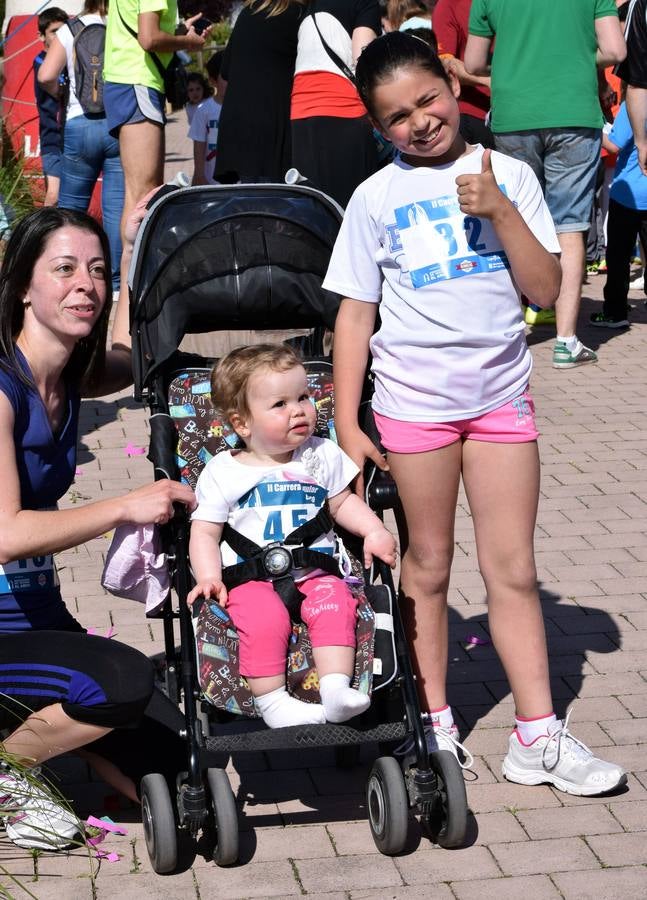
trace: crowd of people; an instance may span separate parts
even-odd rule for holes
[[[0,723],[9,729],[32,712],[4,741],[4,749],[27,767],[82,745],[102,775],[135,801],[142,770],[122,744],[152,746],[158,724],[150,663],[134,650],[84,634],[60,594],[53,555],[123,524],[165,523],[179,502],[193,512],[191,555],[197,584],[189,600],[210,596],[229,608],[241,636],[241,661],[267,725],[347,720],[369,704],[351,688],[354,600],[321,557],[336,545],[332,520],[319,521],[323,509],[364,539],[364,552],[395,565],[394,541],[359,497],[365,460],[392,472],[409,532],[401,568],[402,605],[430,751],[444,750],[470,765],[446,697],[447,599],[459,482],[463,479],[475,527],[479,565],[487,589],[490,632],[511,687],[517,712],[502,770],[507,779],[587,796],[612,791],[627,780],[620,766],[595,757],[554,714],[533,546],[539,491],[539,460],[525,323],[555,305],[557,333],[552,362],[558,371],[596,362],[576,333],[601,146],[618,155],[609,190],[604,307],[590,319],[596,327],[628,327],[629,273],[637,239],[647,241],[647,0],[574,0],[567,4],[522,0],[388,0],[246,0],[224,53],[210,57],[206,72],[190,75],[187,114],[194,151],[194,185],[231,181],[282,181],[290,166],[346,209],[323,286],[343,297],[332,340],[338,446],[318,439],[304,371],[292,350],[260,346],[232,353],[213,371],[214,398],[241,443],[207,466],[196,491],[173,481],[160,481],[117,498],[62,510],[55,508],[74,478],[80,398],[110,393],[131,383],[126,277],[136,235],[152,192],[164,179],[165,72],[175,51],[202,49],[210,35],[194,15],[177,35],[175,0],[110,0],[100,110],[94,113],[74,74],[75,20],[52,8],[38,20],[46,51],[36,67],[44,122],[67,69],[63,141],[43,143],[48,205],[16,224],[0,272],[0,452],[5,480],[0,515],[0,688],[4,695]],[[235,528],[262,544],[276,538],[273,484],[300,481],[305,496],[318,492],[296,525],[318,520],[319,563],[305,564],[282,589],[265,579],[237,582],[231,541]],[[22,809],[10,837],[28,847],[49,831],[66,841],[74,821],[5,763],[0,768],[0,809]],[[321,705],[311,707],[286,696],[282,663],[289,625],[286,596],[310,625],[321,679]],[[369,358],[374,378],[372,406],[382,446],[379,450],[358,425],[358,408]],[[611,108],[604,69],[618,67],[624,99],[602,136]],[[85,213],[98,172],[103,172],[104,229]],[[83,28],[107,23],[103,0],[88,0],[79,20]],[[269,501],[251,524],[240,509],[252,489]],[[109,348],[106,344],[112,292],[119,298]],[[46,672],[56,690],[34,688],[33,672]],[[181,750],[168,738],[169,772]]]

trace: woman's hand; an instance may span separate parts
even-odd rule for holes
[[[370,568],[374,556],[380,559],[392,568],[396,566],[397,550],[397,545],[394,536],[383,526],[370,532],[365,536],[363,545],[364,565],[366,569]]]
[[[142,525],[152,523],[159,525],[167,523],[175,514],[174,503],[180,503],[187,507],[188,511],[193,511],[197,504],[193,490],[187,485],[168,479],[162,479],[133,491],[123,497],[124,511],[122,518],[122,523],[138,524]]]
[[[225,608],[227,604],[228,593],[226,588],[222,581],[214,578],[204,580],[197,584],[189,593],[187,597],[187,604],[191,607],[197,598],[202,597],[208,599],[215,597],[222,608]]]

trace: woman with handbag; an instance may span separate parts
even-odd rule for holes
[[[334,198],[340,205],[345,206],[356,187],[380,167],[377,144],[365,109],[354,86],[354,65],[363,48],[382,31],[378,0],[313,0],[299,29],[297,54],[291,104],[292,165],[315,187]]]

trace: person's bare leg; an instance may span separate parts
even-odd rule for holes
[[[150,191],[163,183],[165,146],[164,126],[147,120],[121,126],[119,133],[119,147],[124,177],[125,190],[124,205],[121,222],[122,240],[124,236],[126,221],[137,202]]]
[[[557,329],[557,335],[566,338],[574,336],[576,332],[581,299],[582,280],[585,262],[584,232],[566,232],[557,234],[561,250],[562,279],[560,292],[555,305]]]
[[[462,445],[458,442],[430,452],[414,454],[388,453],[388,462],[397,486],[408,528],[409,544],[402,560],[401,581],[403,596],[401,611],[417,678],[417,687],[423,711],[438,710],[446,705],[446,678],[448,637],[447,594],[454,547],[454,522],[461,467]]]
[[[67,715],[60,704],[55,704],[32,714],[11,734],[2,742],[5,752],[15,757],[19,763],[28,767],[32,767],[59,755],[85,746],[109,733],[112,729],[97,726],[75,720]],[[85,758],[109,785],[135,802],[139,802],[135,783],[109,761],[88,751],[81,751],[80,755]]]
[[[27,766],[37,765],[51,758],[83,746],[96,740],[109,733],[111,729],[76,721],[64,712],[61,704],[54,704],[31,714],[22,724],[3,741],[5,751],[14,756],[23,764]]]
[[[518,716],[533,718],[549,715],[552,711],[546,642],[542,612],[538,594],[533,542],[539,491],[539,460],[536,442],[513,444],[494,443],[467,440],[463,449],[463,479],[474,523],[480,571],[484,579],[487,593],[491,636],[510,684]]]

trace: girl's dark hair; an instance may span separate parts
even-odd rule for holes
[[[100,315],[90,335],[77,343],[64,372],[67,379],[91,388],[98,387],[105,368],[105,354],[111,295],[110,279],[111,265],[109,244],[105,233],[99,224],[87,213],[55,207],[46,207],[35,210],[20,220],[14,228],[7,244],[0,273],[0,362],[30,384],[17,361],[14,343],[23,326],[24,312],[23,300],[31,282],[35,265],[43,253],[47,241],[52,234],[64,227],[74,227],[96,235],[100,241],[106,269],[106,299]]]
[[[356,86],[360,97],[370,114],[375,115],[373,101],[374,90],[379,85],[394,78],[397,71],[402,68],[418,67],[427,71],[449,84],[449,78],[441,61],[428,43],[406,32],[393,31],[383,35],[369,43],[362,52],[357,63],[355,76]]]
[[[189,72],[187,76],[187,83],[194,82],[198,83],[202,86],[204,100],[205,99],[213,95],[213,89],[204,75],[199,72]]]

